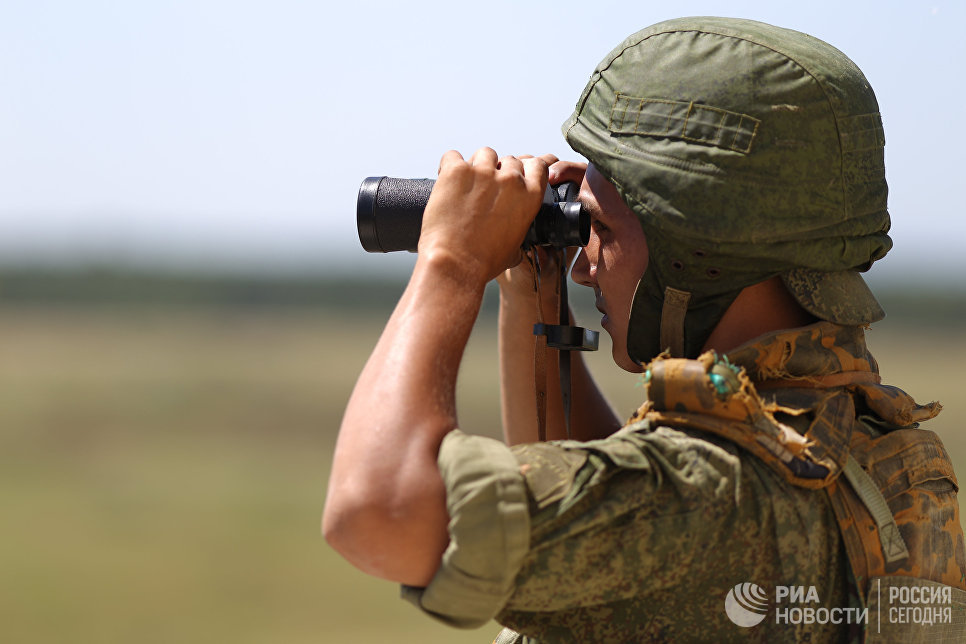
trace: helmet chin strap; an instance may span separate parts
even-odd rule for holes
[[[670,352],[671,357],[677,358],[684,357],[684,328],[685,318],[691,296],[690,292],[676,289],[672,287],[666,287],[661,315],[660,338],[660,345],[662,349]]]
[[[696,358],[725,312],[739,294],[740,289],[707,295],[700,292],[697,288],[684,290],[659,283],[655,276],[646,271],[638,285],[632,305],[627,337],[628,355],[640,365],[646,364],[663,353],[676,358]]]

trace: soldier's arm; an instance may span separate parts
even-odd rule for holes
[[[530,222],[541,201],[546,181],[546,163],[536,160],[498,159],[492,150],[483,149],[466,162],[455,152],[447,153],[441,162],[439,178],[424,214],[417,262],[412,278],[356,384],[345,413],[335,451],[323,521],[323,533],[331,545],[356,566],[370,574],[414,586],[426,586],[436,570],[448,541],[446,495],[437,465],[439,447],[445,435],[456,426],[455,381],[462,354],[478,310],[486,282],[519,260],[519,248]]]

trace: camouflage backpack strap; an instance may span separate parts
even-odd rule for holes
[[[895,519],[887,503],[878,487],[869,475],[862,468],[851,454],[847,461],[843,474],[862,503],[876,527],[883,556],[885,562],[892,563],[906,559],[910,554],[900,533]]]
[[[827,486],[840,472],[848,455],[844,448],[835,454],[777,420],[772,409],[765,406],[745,372],[711,351],[692,360],[660,357],[649,364],[644,376],[649,398],[631,421],[648,420],[653,423],[674,427],[694,429],[715,434],[736,443],[756,456],[789,482],[799,487],[820,488]]]
[[[862,595],[872,591],[869,579],[898,576],[926,580],[966,590],[966,550],[959,516],[958,485],[949,457],[938,436],[930,431],[908,426],[878,436],[856,428],[851,445],[853,467],[887,503],[877,518],[875,508],[861,497],[860,485],[849,479],[850,486],[836,480],[828,489],[855,579]],[[893,522],[882,521],[887,511]]]

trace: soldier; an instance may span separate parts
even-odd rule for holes
[[[558,163],[554,158],[502,157],[485,148],[465,160],[453,151],[445,155],[426,211],[413,276],[352,393],[336,449],[322,529],[330,543],[361,570],[402,583],[404,596],[426,612],[454,626],[475,627],[494,617],[507,627],[498,642],[821,641],[922,637],[963,641],[966,565],[954,474],[940,440],[917,424],[938,414],[938,403],[921,406],[896,387],[883,385],[864,341],[864,328],[884,314],[859,274],[890,250],[881,122],[874,94],[859,69],[837,49],[807,35],[750,21],[697,17],[660,23],[629,37],[598,66],[563,130],[568,142],[591,164]],[[533,414],[534,341],[530,332],[539,302],[548,307],[518,249],[548,182],[581,178],[581,201],[593,217],[591,241],[575,261],[574,280],[594,289],[618,366],[646,374],[648,400],[622,428],[579,359],[574,362],[572,433],[577,440],[535,442],[543,424],[548,438],[564,437],[562,413]],[[453,392],[459,363],[487,281],[499,277],[501,285],[501,345],[505,433],[511,446],[458,431]],[[949,600],[932,624],[871,625],[864,610],[881,610],[884,587]],[[796,619],[778,588],[808,588],[798,598],[814,619]]]

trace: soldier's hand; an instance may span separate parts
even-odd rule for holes
[[[560,270],[560,252],[548,252],[545,248],[538,247],[529,251],[529,261],[523,261],[505,271],[497,277],[504,300],[532,300],[536,293],[538,284],[541,298],[547,311],[554,311],[555,283]],[[582,162],[562,161],[552,154],[545,154],[538,158],[548,163],[548,179],[551,186],[567,182],[581,183],[588,164]],[[578,250],[578,248],[566,248],[564,260],[570,266]],[[532,158],[521,155],[521,159]],[[534,274],[537,269],[540,274]]]
[[[483,147],[466,160],[456,151],[447,152],[441,159],[438,179],[425,209],[418,250],[420,256],[444,257],[460,268],[467,278],[486,282],[520,261],[523,239],[542,202],[548,175],[548,162],[539,158],[497,157],[496,151]]]

